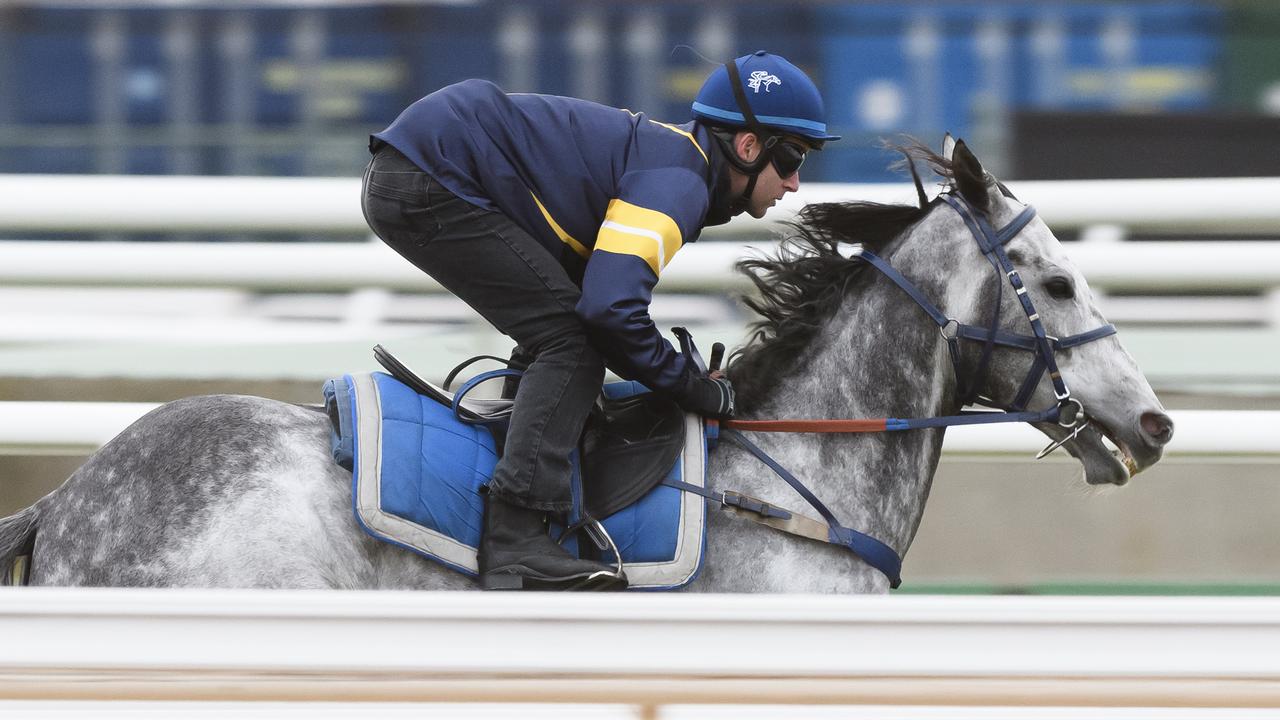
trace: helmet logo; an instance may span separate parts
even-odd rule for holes
[[[770,85],[781,85],[781,80],[775,75],[773,75],[764,70],[758,70],[752,72],[746,84],[756,93],[759,93],[761,86],[763,86],[766,92],[770,92]]]

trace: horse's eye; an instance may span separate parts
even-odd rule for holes
[[[1072,283],[1068,278],[1059,276],[1049,279],[1044,283],[1044,287],[1052,298],[1061,300],[1072,299],[1074,296],[1074,289]]]

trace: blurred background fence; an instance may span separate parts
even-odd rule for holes
[[[368,137],[421,95],[466,77],[488,77],[510,90],[570,94],[680,122],[712,62],[764,47],[783,54],[810,72],[825,93],[831,127],[846,137],[806,162],[799,201],[838,199],[912,200],[879,140],[908,133],[936,145],[945,130],[968,139],[988,168],[1041,210],[1098,290],[1099,300],[1166,404],[1176,411],[1228,411],[1227,429],[1280,408],[1280,5],[1261,0],[854,2],[485,2],[0,0],[0,347],[0,408],[8,427],[22,426],[18,401],[154,403],[201,392],[241,392],[314,403],[324,378],[373,366],[368,347],[380,340],[437,381],[453,363],[476,353],[506,353],[508,344],[459,303],[434,291],[366,232],[355,203]],[[1002,453],[956,454],[943,462],[924,523],[907,562],[908,590],[1280,593],[1280,544],[1273,518],[1280,496],[1265,432],[1241,433],[1263,450],[1178,453],[1127,487],[1095,498],[1070,462],[1031,463]],[[690,325],[702,341],[740,342],[748,318],[727,292],[738,287],[727,268],[744,243],[766,245],[775,226],[734,222],[678,255],[652,307],[659,326]],[[0,516],[26,505],[61,482],[84,458],[61,449],[28,447],[0,457]],[[365,276],[338,283],[312,267],[324,257]]]

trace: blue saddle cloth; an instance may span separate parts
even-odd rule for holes
[[[459,420],[453,408],[415,391],[389,375],[377,372],[345,375],[326,382],[323,392],[333,425],[332,448],[335,459],[353,472],[353,510],[362,528],[375,538],[409,549],[464,573],[476,575],[483,502],[479,489],[489,481],[498,458],[494,437],[486,427]],[[705,503],[702,497],[660,484],[631,505],[603,519],[602,524],[617,546],[633,589],[673,589],[691,582],[700,568],[705,547]],[[707,450],[703,422],[695,415],[686,416],[684,450],[665,478],[704,487]],[[623,398],[649,391],[637,383],[623,382],[605,385],[606,398]],[[575,500],[581,498],[580,462],[573,456]],[[501,410],[501,401],[481,401],[481,415]],[[613,553],[605,550],[600,559],[613,563]],[[576,552],[576,542],[570,539],[565,546]]]

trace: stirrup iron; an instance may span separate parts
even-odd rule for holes
[[[620,552],[612,538],[599,520],[592,518],[583,528],[590,539],[601,551],[608,550],[614,554],[615,560],[614,576],[621,576],[623,572],[623,565]]]
[[[615,568],[612,574],[620,578],[623,574],[623,564],[621,558],[621,554],[612,538],[599,520],[589,517],[569,527],[561,534],[557,542],[563,544],[575,532],[580,530],[584,531],[593,544],[601,551],[611,551],[615,558]],[[600,573],[592,574],[591,579],[598,577]]]

